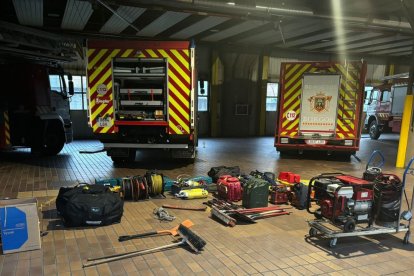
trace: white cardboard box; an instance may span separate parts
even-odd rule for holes
[[[30,199],[20,199],[0,200],[0,224],[3,254],[40,249],[41,245],[38,211],[37,210],[37,201],[34,197]]]

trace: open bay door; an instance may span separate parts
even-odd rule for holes
[[[338,106],[338,99],[341,76],[337,74],[307,74],[303,76],[302,84],[301,107],[299,130],[300,134],[304,136],[309,136],[314,138],[335,137],[336,133],[336,129]],[[324,144],[325,140],[316,140],[311,140],[315,144]]]

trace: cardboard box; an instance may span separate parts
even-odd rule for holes
[[[30,199],[20,199],[0,200],[0,224],[3,254],[39,249],[41,248],[39,221],[36,199],[32,198]]]

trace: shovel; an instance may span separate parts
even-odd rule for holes
[[[177,236],[178,235],[178,231],[179,225],[178,225],[173,228],[169,230],[164,230],[154,231],[143,233],[132,235],[127,235],[119,236],[118,241],[120,242],[138,238],[147,237],[152,236],[169,234],[173,236]],[[186,220],[181,223],[181,224],[188,228],[190,228],[194,225],[192,221],[190,220]]]

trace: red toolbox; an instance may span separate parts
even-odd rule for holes
[[[274,187],[273,187],[271,192],[270,195],[270,203],[275,204],[287,204],[289,200],[289,197],[290,191],[287,190],[286,187],[282,186],[276,186]]]
[[[235,177],[233,177],[229,175],[223,175],[218,179],[217,183],[217,187],[218,197],[225,200],[234,201],[238,201],[242,199],[242,195],[241,186],[239,179]]]
[[[278,178],[279,180],[284,181],[290,183],[299,183],[300,181],[300,175],[292,173],[293,172],[280,172]]]

